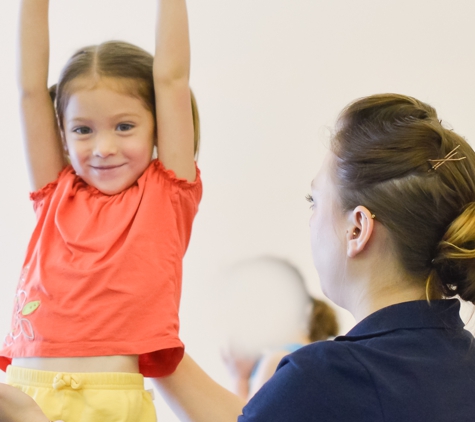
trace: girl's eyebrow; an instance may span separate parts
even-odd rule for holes
[[[91,120],[89,119],[80,117],[76,117],[71,119],[66,119],[70,122],[85,122]]]
[[[119,119],[125,117],[141,117],[141,115],[137,113],[133,112],[121,112],[123,113],[119,113],[113,116],[111,117]]]
[[[109,118],[115,120],[117,119],[121,119],[126,117],[130,117],[141,118],[140,114],[132,112],[124,112],[113,115]],[[77,116],[67,121],[72,122],[86,122],[92,120],[91,118],[81,117],[82,116]]]

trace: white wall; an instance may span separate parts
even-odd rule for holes
[[[229,380],[219,357],[219,335],[214,325],[217,275],[227,265],[241,259],[264,253],[287,257],[303,271],[313,292],[319,295],[318,280],[311,262],[308,238],[308,206],[304,198],[326,148],[327,130],[342,107],[353,98],[374,93],[391,91],[412,95],[430,103],[438,109],[440,116],[470,140],[475,139],[474,27],[475,3],[470,0],[238,0],[189,0],[193,56],[192,83],[201,109],[203,144],[200,158],[205,192],[186,259],[182,311],[182,336],[190,353],[219,382],[229,386]],[[0,10],[0,115],[2,132],[0,162],[0,179],[2,183],[0,214],[0,333],[8,330],[13,295],[25,249],[34,221],[28,198],[28,181],[22,155],[15,88],[15,34],[17,1],[3,1]],[[107,0],[51,0],[52,49],[51,82],[55,81],[61,66],[77,47],[113,38],[131,41],[152,51],[155,2],[146,0],[123,1]],[[159,420],[172,422],[176,420],[158,399]],[[347,330],[354,321],[342,311],[343,330]]]

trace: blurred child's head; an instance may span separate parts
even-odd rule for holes
[[[321,300],[312,298],[312,307],[309,318],[308,327],[308,337],[311,342],[326,340],[331,337],[334,337],[338,334],[339,326],[336,314],[333,308],[327,303]]]

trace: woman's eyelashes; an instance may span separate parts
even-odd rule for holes
[[[314,200],[312,196],[309,194],[308,193],[305,197],[305,198],[311,205],[310,204],[310,209],[313,209],[315,204],[314,205]]]

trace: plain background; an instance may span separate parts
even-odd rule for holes
[[[396,92],[414,96],[435,106],[442,119],[470,141],[475,139],[474,25],[475,3],[470,0],[238,0],[189,0],[192,48],[192,85],[199,103],[202,125],[202,149],[199,160],[204,184],[204,196],[185,261],[184,282],[181,314],[183,339],[190,354],[218,381],[227,386],[231,383],[220,359],[220,334],[215,322],[218,318],[220,273],[235,261],[263,254],[274,254],[288,259],[302,270],[312,292],[319,297],[318,277],[312,265],[308,236],[309,209],[304,197],[327,149],[330,129],[340,109],[355,98],[379,92]],[[1,129],[0,178],[2,182],[0,214],[0,333],[8,332],[14,292],[26,246],[34,224],[34,217],[28,198],[29,187],[22,149],[15,86],[15,65],[17,2],[3,1],[0,15],[0,109]],[[150,0],[119,1],[109,0],[51,0],[51,83],[55,82],[60,69],[70,55],[81,46],[110,39],[123,39],[153,51],[155,2]],[[156,398],[159,420],[169,422],[177,420],[162,402]],[[354,324],[351,316],[341,310],[342,331],[346,331]]]

